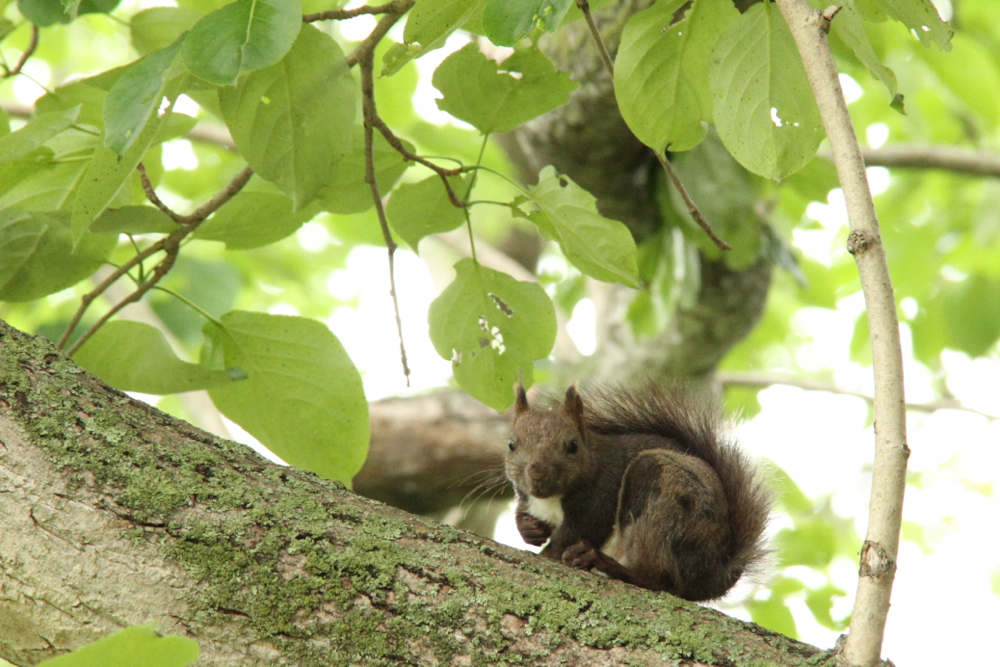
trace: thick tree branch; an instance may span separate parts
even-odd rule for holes
[[[819,650],[697,605],[568,568],[563,565],[369,501],[306,472],[270,464],[245,447],[210,436],[103,385],[47,343],[0,325],[0,618],[16,619],[15,632],[0,632],[0,657],[18,664],[35,664],[127,626],[154,621],[159,632],[190,637],[200,643],[200,665],[439,665],[443,664],[622,665],[818,665],[831,663]]]
[[[896,566],[907,461],[909,454],[906,438],[902,356],[894,295],[861,153],[826,36],[831,16],[812,9],[806,0],[777,0],[777,4],[791,30],[816,99],[845,197],[851,231],[847,246],[857,264],[866,303],[871,339],[875,384],[875,402],[876,446],[868,531],[861,555],[859,582],[849,635],[842,654],[846,664],[867,667],[879,662],[885,624]]]

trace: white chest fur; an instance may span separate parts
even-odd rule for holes
[[[529,514],[549,524],[555,528],[560,526],[563,522],[564,518],[564,514],[561,502],[561,496],[557,496],[541,499],[529,495],[527,498],[527,510]]]

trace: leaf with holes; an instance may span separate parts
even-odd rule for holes
[[[748,170],[767,178],[781,179],[797,171],[812,159],[824,135],[818,110],[795,44],[779,11],[769,3],[760,3],[752,6],[721,35],[714,50],[710,78],[714,104],[713,115],[719,135],[728,150]]]
[[[514,386],[520,372],[528,385],[533,376],[533,361],[548,356],[554,344],[556,331],[555,311],[552,303],[541,286],[536,283],[518,281],[503,273],[486,268],[469,259],[462,259],[455,266],[456,278],[431,304],[428,315],[430,337],[437,351],[443,358],[451,360],[455,379],[464,390],[485,404],[499,411],[506,410],[514,401]]]
[[[334,334],[323,324],[306,318],[233,311],[221,317],[221,328],[210,321],[204,329],[207,338],[205,355],[224,368],[239,368],[247,375],[245,380],[209,390],[209,394],[220,411],[253,435],[271,451],[288,463],[347,484],[361,467],[367,455],[369,440],[368,408],[359,372]]]

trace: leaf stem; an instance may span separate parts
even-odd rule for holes
[[[609,74],[613,79],[614,69],[613,60],[596,24],[591,12],[588,0],[576,0],[576,4],[580,9],[583,14],[589,29],[598,47],[603,63]]]
[[[32,31],[30,41],[28,46],[22,54],[14,67],[6,72],[4,78],[16,76],[21,73],[23,68],[29,59],[33,54],[37,48],[39,43],[39,26],[32,23]]]
[[[329,10],[303,15],[302,20],[308,23],[324,20],[344,20],[363,15],[382,14],[393,12],[400,3],[397,0],[382,5],[372,6],[365,5],[353,9]]]
[[[721,250],[731,250],[731,246],[719,237],[711,226],[704,217],[698,207],[692,199],[664,153],[656,152],[656,156],[662,167],[681,196],[685,203],[690,214],[695,221]]]

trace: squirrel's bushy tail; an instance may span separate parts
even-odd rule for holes
[[[696,401],[677,390],[667,393],[651,383],[638,390],[619,387],[589,388],[587,392],[586,420],[588,428],[605,435],[648,434],[671,439],[675,449],[704,460],[714,469],[722,484],[728,505],[731,529],[730,544],[724,570],[720,573],[719,590],[728,590],[745,572],[751,572],[768,554],[764,535],[772,506],[773,495],[758,467],[725,432],[720,413],[710,401]]]

